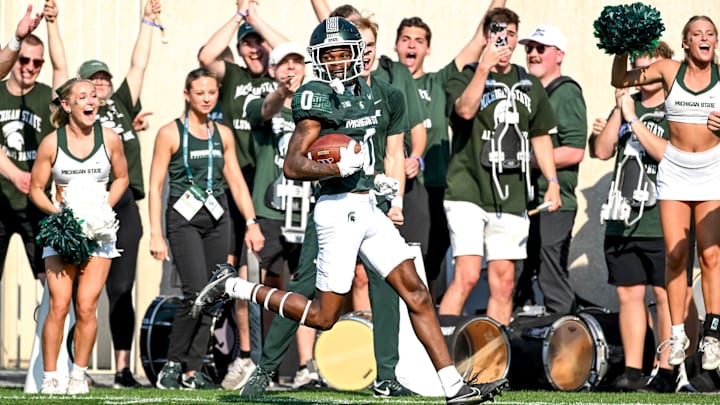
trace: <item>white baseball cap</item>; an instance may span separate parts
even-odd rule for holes
[[[292,42],[284,42],[275,47],[271,52],[269,58],[269,65],[276,65],[282,61],[286,56],[293,54],[301,56],[306,60],[306,52],[304,47],[296,43]]]
[[[562,51],[566,51],[567,47],[567,41],[565,37],[557,27],[545,24],[541,24],[534,29],[530,37],[521,39],[518,43],[525,45],[529,42],[533,41],[548,46],[553,46]]]

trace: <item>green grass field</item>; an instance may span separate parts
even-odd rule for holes
[[[304,405],[317,404],[445,404],[444,399],[421,397],[397,399],[375,399],[369,391],[349,392],[325,391],[299,391],[271,392],[262,397],[252,398],[242,398],[232,392],[226,391],[162,391],[155,389],[126,390],[122,391],[105,388],[93,389],[89,395],[75,397],[63,396],[55,396],[51,397],[37,394],[24,394],[20,388],[0,388],[0,404],[103,404],[110,405],[133,404],[197,404],[220,403],[245,404],[300,404]],[[720,404],[720,395],[710,394],[656,394],[634,393],[579,392],[531,391],[509,391],[496,399],[495,404],[699,404]]]

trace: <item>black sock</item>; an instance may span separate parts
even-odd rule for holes
[[[657,375],[666,381],[674,381],[673,374],[673,369],[671,369],[659,368],[658,373]]]
[[[626,365],[624,372],[625,375],[630,382],[641,382],[643,381],[643,377],[642,370],[638,368],[628,367]]]
[[[714,337],[716,338],[720,338],[720,315],[715,314],[707,313],[705,318],[704,325],[704,336]]]
[[[242,351],[241,349],[240,354],[240,356],[238,356],[242,359],[249,358],[251,357],[251,352],[249,351]]]
[[[307,368],[307,364],[302,364],[304,365],[300,365],[298,369],[298,371],[299,371],[303,370]]]

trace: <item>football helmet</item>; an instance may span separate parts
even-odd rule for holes
[[[329,17],[318,25],[312,33],[308,49],[308,52],[312,60],[314,73],[317,79],[324,82],[330,82],[335,78],[329,69],[330,65],[337,66],[339,62],[324,63],[321,58],[324,51],[332,48],[347,47],[351,50],[351,57],[347,62],[343,76],[339,78],[346,85],[353,79],[359,76],[363,69],[363,60],[362,60],[365,44],[356,26],[346,19],[339,17]]]

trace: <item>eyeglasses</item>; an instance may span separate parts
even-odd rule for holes
[[[535,49],[539,55],[545,54],[544,53],[546,49],[546,45],[542,44],[526,44],[525,46],[525,50],[527,54],[529,54]]]
[[[32,62],[32,63],[35,68],[39,68],[43,66],[45,60],[41,59],[32,59],[28,57],[23,56],[19,56],[19,58],[18,59],[21,65],[26,65]]]

